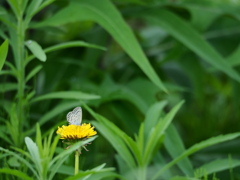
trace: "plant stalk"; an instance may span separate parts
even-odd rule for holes
[[[75,151],[75,173],[73,174],[77,175],[79,171],[79,159],[80,153],[79,149]]]
[[[19,59],[16,59],[18,66],[17,65],[18,71],[18,92],[17,97],[18,101],[17,105],[18,123],[18,137],[21,138],[20,134],[22,131],[22,127],[24,119],[25,112],[24,103],[24,99],[25,93],[24,95],[25,83],[25,74],[24,55],[24,46],[25,30],[24,23],[22,17],[23,16],[19,17],[18,17],[17,36],[17,56],[15,56]],[[18,140],[19,144],[16,146],[21,146],[21,140]]]
[[[146,167],[144,166],[139,166],[138,174],[138,178],[136,179],[141,180],[146,180]]]

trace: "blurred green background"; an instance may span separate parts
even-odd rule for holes
[[[168,104],[163,111],[168,112],[173,106],[182,100],[186,101],[176,115],[173,122],[187,148],[198,142],[217,135],[238,132],[240,128],[240,84],[239,66],[240,62],[240,1],[236,0],[118,0],[112,1],[111,6],[103,1],[83,1],[82,8],[78,12],[74,5],[78,1],[65,0],[54,2],[37,13],[31,21],[25,35],[25,40],[34,40],[44,49],[57,44],[72,41],[82,41],[100,46],[102,48],[80,47],[71,47],[47,53],[47,59],[44,63],[35,58],[29,62],[25,68],[26,75],[31,72],[34,68],[39,67],[39,71],[25,85],[25,97],[32,93],[36,97],[53,92],[64,91],[68,92],[77,91],[100,96],[102,98],[93,100],[88,99],[85,101],[94,111],[110,120],[126,133],[132,137],[137,133],[149,107],[159,101],[166,100]],[[21,131],[26,131],[28,136],[34,137],[35,133],[34,127],[36,123],[40,123],[42,133],[46,133],[62,124],[66,124],[66,113],[79,104],[79,100],[72,98],[62,98],[50,99],[51,98],[35,102],[30,100],[25,105],[25,118]],[[7,74],[2,73],[0,79],[0,93],[1,139],[0,146],[6,148],[14,145],[14,141],[4,139],[11,133],[6,128],[6,122],[11,116],[11,103],[17,99],[17,82],[15,78]],[[81,161],[82,169],[85,170],[96,166],[105,161],[108,167],[116,167],[115,152],[113,148],[100,133],[98,138],[89,147],[90,152],[84,152]],[[194,167],[221,157],[227,158],[230,154],[235,158],[239,158],[239,139],[203,150],[191,157]],[[232,179],[240,179],[239,169],[234,169],[232,174],[229,169],[216,174],[219,179],[229,179],[229,173]],[[4,8],[11,14],[9,3],[1,0],[0,4],[2,13]],[[92,116],[83,109],[83,121],[87,122],[93,120]],[[1,36],[4,41],[3,34],[11,36],[2,22],[1,26]],[[14,64],[13,50],[10,49],[6,60]],[[74,156],[66,162],[67,166],[72,163]],[[12,68],[4,65],[3,72]],[[95,8],[88,9],[89,4]],[[23,139],[19,146],[23,147]],[[0,13],[0,21],[3,19]],[[120,19],[124,19],[125,25]],[[28,51],[29,56],[32,51]],[[146,64],[145,59],[150,65]],[[153,71],[148,68],[152,67]]]

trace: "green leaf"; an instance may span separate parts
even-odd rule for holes
[[[232,54],[231,54],[227,57],[227,61],[232,67],[237,66],[239,66],[240,64],[240,45],[239,45]]]
[[[16,157],[10,157],[7,162],[8,163],[10,167],[20,168],[21,165]]]
[[[14,20],[9,17],[11,15],[7,13],[9,12],[2,6],[0,8],[0,20],[1,22],[6,24],[9,28],[12,28],[16,30],[17,28],[17,27]],[[4,28],[1,28],[0,31],[0,36],[4,39],[8,39],[7,35],[5,33]]]
[[[160,114],[161,114],[164,107],[166,106],[167,102],[165,101],[160,101],[162,102],[158,102],[151,106],[147,112],[144,122],[144,134],[146,139],[148,135],[151,130],[152,127],[156,127],[155,126],[158,122]]]
[[[130,102],[134,105],[143,113],[145,113],[148,108],[148,106],[141,96],[135,92],[137,91],[135,90],[131,90],[128,85],[124,86],[122,86],[113,82],[112,79],[107,76],[106,76],[101,84],[98,89],[99,94],[101,95],[101,99],[98,101],[101,101],[101,103],[116,100],[125,100]],[[110,87],[112,88],[109,88]]]
[[[184,152],[186,150],[182,141],[180,137],[180,135],[177,131],[173,124],[170,124],[170,125],[166,131],[166,134],[164,142],[165,147],[170,155],[174,159]],[[194,174],[193,168],[189,159],[187,157],[177,163],[178,167],[182,170],[183,173],[188,176],[193,176]]]
[[[50,26],[57,26],[71,22],[81,21],[86,20],[92,20],[98,23],[108,31],[122,47],[133,60],[142,70],[149,78],[152,82],[156,84],[159,88],[166,92],[166,89],[148,61],[132,31],[126,23],[119,12],[109,0],[80,0],[76,1],[72,0],[69,6],[60,11],[54,16],[46,20],[41,23],[35,25],[35,27]]]
[[[67,42],[59,44],[49,47],[43,50],[47,53],[47,52],[51,52],[57,50],[68,48],[73,47],[87,47],[94,48],[102,50],[106,50],[106,48],[104,47],[93,44],[88,43],[83,41],[69,41],[71,42]]]
[[[150,161],[153,155],[154,151],[156,148],[159,142],[163,140],[163,135],[165,132],[165,131],[170,124],[173,119],[173,118],[179,109],[182,105],[184,101],[181,101],[181,102],[174,106],[170,112],[161,120],[153,127],[149,133],[148,138],[146,142],[147,142],[144,154],[144,163],[146,164],[150,163]]]
[[[31,164],[23,158],[17,153],[7,150],[9,149],[5,149],[1,147],[0,146],[0,150],[6,153],[7,154],[15,157],[29,168],[33,173],[38,180],[40,178],[35,170],[35,168],[34,170],[32,165],[33,164]]]
[[[112,177],[110,179],[111,179],[115,177],[115,179],[125,179],[116,173],[110,172],[109,171],[113,169],[109,168],[105,168],[105,169],[98,171],[91,170],[83,172],[79,172],[77,175],[73,176],[71,176],[65,179],[66,180],[102,180],[106,178],[107,179],[109,179],[108,177]]]
[[[49,164],[49,167],[48,167],[50,170],[49,179],[51,180],[53,178],[57,171],[65,160],[67,159],[69,155],[78,149],[79,147],[91,142],[97,138],[97,136],[93,136],[95,137],[92,137],[84,141],[80,141],[71,146],[70,148],[64,151],[55,157],[54,158]]]
[[[232,159],[222,159],[218,160],[215,160],[203,165],[203,166],[200,167],[195,170],[195,172],[203,172],[201,173],[196,173],[198,178],[199,178],[205,175],[205,173],[207,174],[211,174],[217,172],[234,168],[238,166],[240,166],[240,160]]]
[[[85,47],[94,48],[102,50],[106,50],[106,48],[104,48],[104,47],[93,44],[88,43],[83,41],[69,41],[71,42],[67,42],[55,45],[47,48],[43,50],[46,53],[62,49],[73,47]],[[27,62],[31,61],[34,57],[35,56],[29,56],[27,60]]]
[[[77,91],[63,91],[59,92],[55,92],[47,94],[34,98],[31,102],[35,102],[44,100],[49,99],[69,99],[86,100],[90,100],[99,99],[100,97],[100,96],[92,94],[88,94],[83,92]]]
[[[111,144],[118,153],[122,158],[125,162],[128,167],[132,169],[135,169],[136,165],[135,161],[131,153],[125,143],[124,136],[125,133],[120,130],[112,123],[101,116],[96,114],[95,116],[96,120],[100,121],[102,123],[97,122],[93,122],[93,124],[101,133]]]
[[[28,138],[30,137],[25,137],[25,142],[29,152],[30,152],[31,158],[34,163],[35,164],[38,171],[38,172],[42,172],[41,160],[38,148],[36,144],[36,143],[33,142],[32,139]]]
[[[1,93],[9,91],[16,90],[18,86],[18,84],[16,83],[1,83],[0,93],[1,91]]]
[[[0,72],[2,68],[6,59],[8,51],[8,40],[5,40],[1,46],[0,47]]]
[[[170,179],[171,180],[200,180],[197,178],[193,178],[187,177],[177,176]]]
[[[196,144],[191,147],[184,152],[179,156],[169,163],[164,166],[163,168],[158,171],[152,179],[153,180],[157,179],[163,172],[171,167],[184,158],[204,148],[220,143],[227,141],[229,141],[239,137],[240,135],[240,133],[231,133],[233,134],[222,135],[216,136]]]
[[[2,168],[1,170],[0,168],[0,174],[4,173],[7,174],[13,175],[18,177],[19,178],[23,179],[24,180],[34,180],[26,174],[18,170],[6,168]]]
[[[71,177],[69,177],[66,179],[64,180],[77,180],[82,177],[85,177],[81,179],[85,180],[100,180],[104,178],[111,177],[118,177],[120,180],[121,178],[122,177],[117,174],[109,171],[113,171],[115,169],[113,168],[104,168],[104,167],[106,164],[105,163],[101,165],[94,168],[93,169],[82,172],[80,172],[76,175]]]
[[[28,74],[26,78],[26,82],[27,82],[35,75],[42,69],[42,65],[39,65],[37,66]]]
[[[40,127],[39,123],[37,123],[36,128],[36,140],[35,140],[39,151],[40,157],[43,158],[42,155],[43,155],[43,151],[42,138]]]
[[[143,165],[141,154],[143,150],[143,146],[137,146],[137,143],[135,142],[134,141],[132,138],[125,134],[123,134],[123,138],[125,143],[126,143],[128,147],[132,152],[132,153],[135,157],[136,160],[140,166]]]
[[[125,138],[124,138],[126,134],[122,131],[115,125],[111,122],[102,116],[92,111],[87,105],[83,104],[83,105],[86,109],[98,122],[93,122],[94,126],[96,126],[99,131],[102,132],[103,136],[108,140],[119,154],[129,167],[133,169],[136,167],[136,164],[134,159],[130,152],[125,143]]]
[[[30,21],[30,20],[37,11],[37,10],[42,2],[42,0],[34,0],[33,2],[32,0],[28,7],[26,13],[26,18],[24,18],[28,21]]]
[[[202,31],[206,30],[212,23],[213,21],[219,17],[219,16],[223,14],[223,12],[219,11],[220,10],[216,8],[203,6],[195,4],[190,3],[186,5],[183,5],[183,8],[187,8],[190,11],[191,15],[191,23],[192,23],[194,27],[196,27]]]
[[[21,10],[18,8],[20,8],[19,1],[17,0],[7,0],[8,4],[12,7],[11,8],[15,14],[16,17],[20,17],[21,15]]]
[[[37,12],[41,10],[42,9],[55,1],[56,0],[45,0],[38,9]]]
[[[42,48],[37,42],[32,40],[27,40],[25,44],[34,55],[36,58],[37,58],[41,61],[45,62],[47,58],[45,53]]]
[[[29,0],[22,0],[21,4],[21,8],[23,12],[24,12]]]
[[[238,73],[234,70],[212,46],[200,36],[198,32],[197,32],[186,22],[174,14],[169,11],[163,9],[159,10],[153,10],[141,13],[145,15],[141,15],[150,21],[158,25],[186,46],[202,58],[207,62],[217,69],[225,73],[232,78],[240,82],[240,77]]]

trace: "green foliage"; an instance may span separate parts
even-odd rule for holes
[[[188,24],[172,13],[168,11],[164,10],[158,11],[160,10],[150,10],[145,13],[146,15],[143,14],[144,18],[145,17],[154,23],[158,25],[181,42],[187,47],[190,49],[210,64],[215,68],[219,70],[224,72],[234,79],[240,82],[240,78],[238,73],[222,58],[220,54],[213,49],[199,34],[196,30],[195,30]]]
[[[36,137],[36,143],[33,142],[31,138],[25,136],[25,141],[27,148],[29,152],[22,151],[21,149],[13,148],[26,158],[21,157],[18,153],[2,148],[0,148],[6,155],[15,157],[19,161],[29,168],[32,172],[35,178],[33,178],[24,173],[20,171],[8,168],[4,168],[0,169],[0,172],[7,174],[13,175],[19,177],[23,179],[37,179],[44,180],[48,179],[49,180],[53,179],[58,170],[62,165],[67,158],[80,146],[86,145],[95,139],[97,137],[90,138],[87,140],[76,143],[66,150],[64,150],[59,154],[54,156],[57,144],[58,144],[59,137],[57,135],[52,142],[53,131],[50,132],[49,136],[43,139],[41,134],[40,128],[37,124]],[[113,170],[112,168],[104,168],[104,164],[91,170],[85,172],[81,172],[77,175],[66,179],[78,179],[79,177],[83,177],[86,179],[90,179],[91,176],[99,173],[102,177],[113,176],[116,174],[109,172]],[[73,175],[73,171],[69,174]],[[100,179],[99,177],[95,179]]]
[[[82,1],[71,1],[70,5],[59,12],[56,15],[37,25],[34,27],[55,26],[65,24],[71,22],[87,20],[92,20],[98,23],[108,31],[116,40],[128,54],[138,65],[152,81],[162,89],[166,91],[165,87],[159,79],[156,74],[147,60],[131,30],[124,21],[119,13],[111,3],[107,0],[102,1],[90,0],[84,0]],[[71,19],[67,18],[68,14],[72,14]]]
[[[0,46],[0,70],[1,70],[5,61],[7,55],[8,49],[8,40],[4,40],[6,41]]]
[[[25,43],[26,45],[29,49],[35,56],[35,57],[44,62],[45,62],[47,58],[46,55],[43,50],[41,46],[36,42],[32,40],[29,40]]]
[[[0,179],[94,179],[135,179],[139,180],[154,179],[189,180],[202,179],[206,180],[227,179],[240,179],[239,168],[239,120],[240,116],[239,79],[240,50],[239,41],[239,18],[240,3],[235,1],[183,0],[151,0],[147,2],[143,0],[68,0],[64,1],[46,0],[8,0],[0,3],[0,136],[0,159]],[[83,122],[88,122],[93,116],[93,123],[99,135],[96,141],[89,146],[89,153],[83,152],[80,159],[80,172],[74,176],[73,159],[71,155],[79,143],[64,151],[55,133],[58,125],[66,124],[65,117],[68,111],[77,106],[83,106]],[[84,144],[94,140],[89,139]]]

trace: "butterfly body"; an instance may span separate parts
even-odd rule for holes
[[[76,108],[69,112],[66,117],[67,117],[67,121],[68,121],[70,125],[80,125],[82,120],[82,111],[81,107],[76,107]]]

